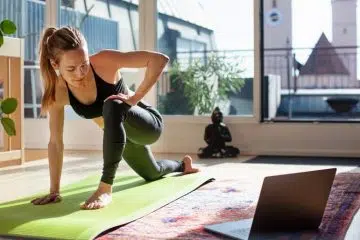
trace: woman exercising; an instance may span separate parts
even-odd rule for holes
[[[61,201],[60,190],[60,183],[63,160],[63,141],[64,105],[71,105],[75,112],[84,118],[94,120],[103,130],[103,163],[102,176],[97,189],[81,206],[82,209],[96,209],[104,207],[111,202],[112,186],[119,163],[122,157],[134,171],[147,181],[156,180],[169,173],[176,172],[182,172],[186,174],[198,172],[197,168],[193,168],[191,157],[187,155],[181,160],[162,160],[156,161],[153,156],[149,145],[153,143],[160,137],[163,127],[162,117],[156,109],[141,100],[156,82],[161,73],[168,62],[168,57],[160,53],[148,51],[121,52],[114,50],[104,50],[90,56],[88,54],[87,42],[82,34],[77,29],[70,27],[55,28],[51,27],[45,29],[39,45],[40,63],[40,69],[44,84],[44,93],[42,97],[42,114],[49,113],[50,139],[48,145],[48,153],[50,176],[50,193],[45,196],[32,200],[32,204],[39,205],[53,203]],[[146,68],[145,77],[135,92],[130,91],[119,74],[119,68]]]

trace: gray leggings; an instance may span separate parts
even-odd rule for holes
[[[169,173],[176,172],[183,172],[183,162],[175,160],[162,160],[156,161],[153,156],[149,145],[155,142],[160,136],[163,127],[162,118],[158,111],[152,107],[141,102],[135,106],[131,106],[118,100],[107,100],[103,106],[104,129],[103,146],[103,157],[104,161],[103,170],[101,181],[112,185],[113,183],[119,162],[123,158],[134,171],[143,178],[148,181],[156,180]]]

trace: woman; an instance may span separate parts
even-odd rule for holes
[[[162,118],[158,111],[141,100],[154,85],[169,60],[167,56],[159,53],[147,51],[136,51],[124,53],[113,50],[104,50],[89,56],[85,37],[76,29],[71,27],[53,28],[46,28],[39,45],[40,63],[40,68],[44,84],[44,93],[42,99],[42,114],[49,113],[50,139],[48,145],[48,153],[50,176],[50,194],[33,200],[32,203],[38,205],[52,203],[61,201],[60,190],[60,183],[63,160],[63,140],[64,106],[71,105],[76,113],[84,118],[94,120],[103,130],[103,165],[102,176],[97,190],[81,205],[81,209],[96,209],[104,207],[111,202],[112,185],[119,162],[123,158],[131,168],[147,181],[156,180],[169,173],[174,172],[194,173],[199,170],[192,167],[192,159],[187,154],[181,161],[169,160],[155,161],[149,146],[159,138],[163,127]],[[135,92],[131,92],[124,83],[118,72],[119,68],[146,68],[144,79]]]

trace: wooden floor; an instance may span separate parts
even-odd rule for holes
[[[217,179],[250,178],[263,178],[269,175],[283,174],[301,171],[314,170],[326,167],[337,167],[338,173],[358,169],[359,161],[355,161],[347,159],[307,159],[300,158],[296,159],[275,157],[273,160],[262,162],[253,161],[252,163],[246,163],[247,160],[254,158],[254,156],[243,156],[233,159],[198,159],[194,156],[194,165]],[[26,162],[22,165],[8,166],[0,168],[0,202],[4,202],[27,196],[41,192],[47,192],[49,188],[49,175],[47,155],[47,150],[25,150],[25,157]],[[82,179],[91,174],[97,173],[101,173],[102,165],[102,151],[70,151],[68,150],[64,152],[64,161],[61,184],[63,186]],[[355,217],[348,232],[346,240],[360,240],[360,212]],[[182,158],[184,154],[154,154],[157,159],[173,159],[178,160]],[[118,170],[119,174],[122,170],[130,170],[125,161],[121,161]]]
[[[46,159],[48,154],[47,151],[48,150],[40,149],[25,149],[25,157],[24,155],[25,162],[30,162],[38,160]],[[20,164],[20,160],[16,161],[13,160],[9,161],[0,161],[0,171],[1,169],[2,168],[12,166],[19,166]],[[82,153],[82,152],[86,152],[86,154],[88,154],[92,152],[92,151],[87,150],[80,151],[82,150],[67,150],[63,152],[66,155],[78,155]],[[99,151],[93,151],[93,153],[95,154],[99,153]],[[1,153],[1,148],[0,151]]]

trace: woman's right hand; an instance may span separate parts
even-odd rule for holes
[[[46,195],[35,199],[30,202],[34,204],[35,205],[43,205],[53,203],[57,203],[61,201],[62,200],[62,196],[61,198],[60,193],[51,193]]]

